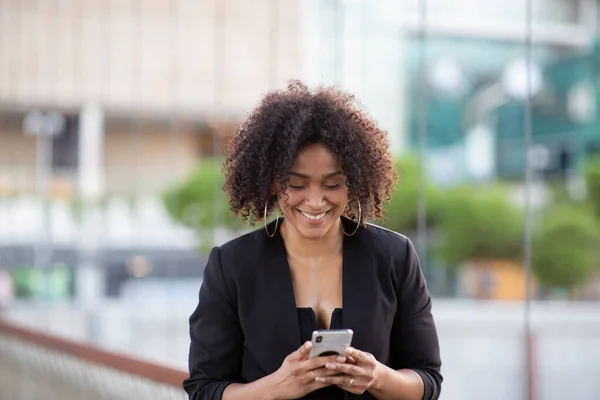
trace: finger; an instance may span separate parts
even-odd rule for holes
[[[341,372],[338,371],[333,369],[329,369],[324,367],[323,368],[319,368],[312,371],[317,377],[325,377],[339,375]]]
[[[352,357],[351,356],[347,356],[346,362],[352,364],[357,364],[357,361]]]
[[[315,390],[320,387],[325,387],[330,385],[330,383],[328,383],[326,378],[328,377],[331,372],[326,370],[325,368],[309,371],[308,372],[311,381],[310,385],[313,385],[313,383],[317,383],[317,388],[311,390]]]
[[[366,390],[363,382],[359,379],[346,375],[339,375],[325,378],[326,382],[331,385],[335,385],[347,391],[354,393],[361,393]]]
[[[318,377],[318,381],[322,382],[326,382],[328,384],[335,384],[340,385],[344,383],[348,383],[350,379],[352,379],[353,377],[343,374],[338,374],[334,375],[326,375],[320,376]],[[356,378],[354,378],[355,382],[356,380]]]
[[[300,361],[308,359],[308,356],[312,347],[312,343],[309,341],[307,341],[296,351],[291,355],[290,359]]]
[[[346,347],[346,356],[349,357],[353,358],[356,362],[360,362],[360,358],[359,351],[352,347],[348,347],[347,349]]]
[[[352,364],[346,363],[326,363],[325,368],[332,371],[336,371],[339,374],[343,374],[355,377],[363,375],[366,375],[366,371],[362,368],[358,366]]]
[[[331,383],[329,383],[325,377],[318,377],[314,379],[314,381],[309,384],[311,392],[331,385]]]
[[[334,355],[330,356],[325,356],[315,357],[306,361],[306,365],[304,367],[309,370],[312,370],[323,367],[328,363],[342,363],[346,361],[346,357],[338,355]]]
[[[370,363],[371,361],[370,354],[361,351],[351,347],[346,348],[346,356],[351,358],[355,360],[355,363],[359,364],[362,363]]]

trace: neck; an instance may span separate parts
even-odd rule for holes
[[[342,250],[343,238],[343,234],[341,230],[341,220],[334,226],[322,237],[314,239],[307,238],[302,236],[284,221],[281,226],[281,235],[285,244],[286,251],[290,257],[298,259],[321,259],[330,257],[335,254],[339,254]]]

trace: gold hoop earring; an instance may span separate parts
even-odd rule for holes
[[[275,228],[272,234],[269,233],[267,227],[267,216],[268,200],[265,204],[264,213],[264,228],[267,235],[267,236],[271,237],[271,238],[275,236],[277,230],[279,218],[279,213],[277,213],[276,223],[275,224]]]
[[[361,207],[360,200],[358,200],[359,215],[357,225],[355,230],[350,234],[346,233],[344,229],[343,230],[343,225],[342,223],[341,228],[343,232],[346,236],[353,236],[358,230],[360,226],[362,216],[362,212]]]

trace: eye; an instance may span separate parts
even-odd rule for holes
[[[336,189],[340,187],[340,184],[335,184],[333,185],[324,185],[325,188],[330,189]]]
[[[288,184],[288,187],[294,189],[299,190],[297,189],[301,189],[305,186],[301,185],[296,185]]]

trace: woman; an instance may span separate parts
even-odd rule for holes
[[[437,399],[441,385],[439,345],[431,310],[431,300],[413,246],[407,237],[364,222],[381,216],[383,205],[391,196],[396,176],[386,133],[357,108],[354,97],[331,88],[321,88],[313,92],[297,81],[285,91],[270,92],[239,128],[227,151],[224,164],[225,186],[232,211],[251,223],[263,219],[264,227],[213,249],[207,262],[197,308],[190,318],[191,344],[189,358],[190,377],[183,382],[190,399],[404,399],[408,400]],[[308,358],[312,330],[346,328],[354,330],[352,345],[345,355]],[[277,219],[267,224],[267,217],[277,208]]]

